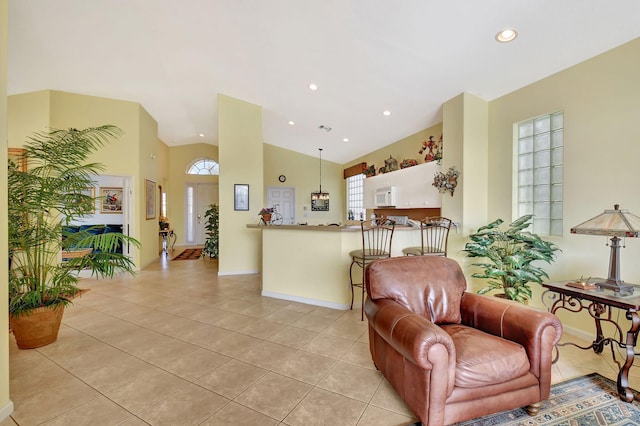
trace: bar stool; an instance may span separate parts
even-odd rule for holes
[[[439,256],[447,256],[448,237],[452,221],[444,217],[428,217],[420,221],[421,233],[421,246],[404,248],[402,251],[405,256],[422,256],[426,255]]]
[[[350,283],[352,296],[350,309],[353,309],[354,293],[354,287],[361,287],[362,301],[361,320],[364,320],[364,297],[366,289],[366,276],[365,272],[366,266],[374,260],[391,257],[391,247],[392,239],[395,227],[395,221],[384,217],[378,217],[368,222],[361,221],[362,249],[354,250],[349,253],[352,258],[350,269]],[[362,282],[358,283],[353,283],[353,270],[354,266],[362,267]]]

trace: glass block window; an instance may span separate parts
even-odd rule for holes
[[[347,207],[346,215],[347,219],[358,220],[364,219],[366,212],[364,206],[364,184],[365,174],[358,174],[353,176],[346,178],[346,209]]]
[[[205,158],[195,160],[187,169],[187,174],[194,175],[219,175],[219,164],[215,161],[211,159]]]
[[[561,111],[517,123],[517,203],[518,217],[527,214],[533,214],[533,232],[543,235],[562,236],[563,220],[563,112]]]

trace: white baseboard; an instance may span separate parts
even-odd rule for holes
[[[307,304],[341,310],[346,310],[350,308],[350,305],[343,304],[319,300],[300,297],[284,294],[279,293],[262,291],[262,296],[269,297],[286,300]]]
[[[563,324],[563,334],[569,334],[571,335],[587,341],[593,341],[595,338],[595,327],[593,332],[589,333],[579,329],[569,326]]]
[[[14,406],[12,401],[10,400],[9,399],[8,403],[1,407],[0,408],[0,423],[2,422],[6,419],[12,414],[14,410]]]
[[[226,276],[241,275],[245,275],[258,274],[261,272],[258,270],[251,270],[249,271],[242,271],[222,272],[218,271],[218,276]]]

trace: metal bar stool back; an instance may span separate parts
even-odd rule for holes
[[[409,256],[409,255],[420,256],[426,255],[447,256],[448,238],[451,225],[451,219],[439,216],[437,217],[427,217],[420,222],[421,226],[421,246],[417,247],[407,247],[402,250],[403,254]]]
[[[362,249],[354,250],[349,253],[352,258],[349,274],[350,274],[350,284],[352,296],[350,309],[353,309],[354,295],[354,287],[361,287],[362,303],[361,320],[364,320],[364,298],[366,289],[364,272],[367,265],[373,261],[379,259],[391,257],[391,247],[393,235],[395,228],[395,221],[384,217],[378,217],[367,222],[361,220]],[[354,283],[353,276],[353,270],[354,266],[362,268],[362,282]]]

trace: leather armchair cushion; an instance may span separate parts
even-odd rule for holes
[[[458,263],[451,259],[431,256],[421,257],[404,257],[401,262],[394,258],[385,259],[374,262],[366,270],[366,277],[367,293],[372,300],[385,299],[391,299],[410,311],[423,317],[436,324],[449,324],[461,322],[461,313],[460,308],[462,296],[466,289],[466,281]]]
[[[529,371],[530,365],[526,351],[521,345],[507,340],[461,324],[453,324],[440,326],[452,338],[456,353],[455,387],[474,388],[506,382],[524,375]]]

